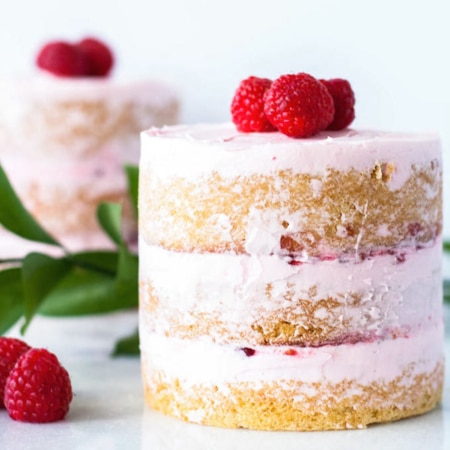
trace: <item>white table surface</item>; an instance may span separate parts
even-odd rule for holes
[[[165,417],[146,408],[143,400],[139,357],[110,358],[109,353],[116,338],[132,331],[137,323],[136,313],[124,313],[96,319],[47,319],[39,318],[34,322],[25,336],[25,340],[35,346],[45,347],[56,353],[71,375],[74,397],[69,413],[64,421],[48,424],[32,424],[16,422],[9,418],[5,410],[0,410],[0,450],[52,449],[109,450],[119,449],[184,450],[250,450],[289,450],[293,449],[324,450],[400,450],[445,450],[450,449],[450,326],[447,326],[446,341],[447,370],[443,404],[429,414],[393,423],[373,426],[363,430],[312,432],[260,432],[245,430],[229,430],[196,425]],[[450,308],[446,307],[446,316],[450,319]]]

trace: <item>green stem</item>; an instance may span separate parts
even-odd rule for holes
[[[68,261],[69,261],[77,267],[98,273],[113,277],[116,275],[116,271],[106,269],[97,265],[80,260],[75,256],[71,254],[66,254],[66,257]]]
[[[0,265],[5,264],[22,264],[23,260],[22,258],[10,258],[8,259],[0,259]]]

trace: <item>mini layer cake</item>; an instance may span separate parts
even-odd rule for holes
[[[395,420],[429,411],[440,401],[443,381],[443,326],[441,269],[442,179],[441,151],[438,137],[432,134],[406,134],[371,131],[323,131],[309,139],[291,139],[279,133],[239,133],[232,124],[167,127],[142,133],[139,205],[140,302],[140,332],[143,376],[147,403],[156,410],[189,421],[218,426],[273,430],[315,430],[365,427],[372,423]]]
[[[149,127],[176,123],[178,115],[178,99],[171,87],[152,81],[134,81],[126,82],[104,77],[82,78],[58,77],[43,73],[31,79],[0,79],[0,160],[18,194],[29,211],[70,250],[103,247],[109,243],[96,222],[95,210],[100,201],[120,202],[125,207],[125,230],[129,238],[136,235],[136,228],[128,199],[124,167],[126,163],[137,164],[139,156],[139,132]],[[3,231],[0,234],[2,257],[17,253],[20,247],[13,237]]]

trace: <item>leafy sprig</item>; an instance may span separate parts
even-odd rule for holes
[[[120,205],[112,203],[101,203],[97,209],[97,218],[101,227],[115,245],[115,250],[70,252],[40,225],[24,207],[11,185],[6,174],[0,164],[0,225],[17,235],[32,241],[58,247],[63,252],[61,257],[52,257],[45,254],[34,252],[23,258],[0,259],[0,336],[22,319],[21,330],[24,334],[36,314],[56,317],[92,315],[138,307],[138,256],[130,251],[122,237]],[[139,354],[139,339],[137,330],[130,336],[124,337],[115,344],[113,355],[132,354]],[[129,192],[135,212],[137,213],[138,167],[126,165],[125,170],[127,176]],[[450,304],[450,278],[443,281],[444,300]],[[444,241],[443,251],[450,254],[450,240]]]
[[[62,256],[56,257],[34,251],[23,258],[0,259],[0,336],[21,320],[21,332],[25,333],[36,314],[58,317],[65,316],[78,316],[105,313],[138,307],[138,256],[131,251],[122,237],[121,218],[121,206],[113,203],[101,203],[97,209],[97,218],[101,227],[115,245],[115,250],[70,252],[38,223],[36,219],[26,210],[10,183],[4,169],[0,166],[0,225],[17,235],[28,240],[59,248]],[[116,344],[114,354],[136,354],[138,350],[138,331]],[[137,207],[137,185],[138,169],[132,165],[125,168],[130,194],[135,211]]]
[[[444,279],[443,284],[443,293],[444,301],[450,304],[450,279]],[[446,240],[445,242],[444,240],[443,247],[444,253],[448,253],[450,257],[450,240]]]

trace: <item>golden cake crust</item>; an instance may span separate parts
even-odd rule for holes
[[[352,330],[349,319],[342,318],[344,311],[352,306],[357,308],[361,300],[361,295],[344,296],[340,299],[332,298],[315,299],[312,292],[310,298],[297,298],[285,301],[291,305],[267,311],[264,307],[262,298],[258,309],[255,313],[256,320],[249,322],[239,321],[232,326],[220,311],[201,311],[194,309],[181,309],[168,303],[160,298],[149,280],[140,280],[140,304],[142,320],[148,330],[154,330],[158,328],[158,332],[163,332],[165,336],[184,339],[199,339],[207,337],[218,343],[238,343],[246,342],[252,345],[286,345],[317,346],[336,341],[356,342],[368,338],[358,329]],[[264,301],[269,304],[273,299],[269,290]],[[317,312],[326,311],[324,318]],[[164,330],[160,329],[164,325]]]
[[[228,252],[245,253],[248,242],[248,231],[257,216],[262,228],[275,225],[281,253],[298,255],[304,252],[311,256],[360,252],[369,253],[375,249],[409,245],[420,246],[433,240],[442,232],[442,197],[441,170],[438,162],[433,161],[426,165],[411,167],[411,174],[402,186],[395,190],[389,188],[389,163],[378,164],[364,172],[353,169],[343,172],[330,169],[323,178],[281,169],[276,173],[223,178],[217,171],[193,181],[177,176],[160,178],[150,165],[141,168],[140,183],[140,232],[147,243],[158,245],[170,250],[190,252]],[[315,187],[319,182],[321,189]]]
[[[145,398],[149,406],[167,415],[202,424],[230,428],[246,428],[258,430],[296,430],[300,431],[363,428],[371,424],[397,420],[424,413],[432,409],[441,401],[443,385],[443,364],[439,363],[431,372],[411,376],[412,366],[394,380],[388,383],[379,382],[368,385],[361,384],[356,380],[346,380],[335,385],[320,383],[303,384],[292,381],[268,383],[264,382],[255,384],[244,382],[229,384],[224,387],[196,385],[188,386],[181,380],[176,378],[172,379],[157,371],[143,374],[145,385]]]
[[[106,145],[113,140],[122,139],[127,140],[131,134],[138,135],[142,128],[149,125],[160,126],[175,122],[179,111],[178,101],[174,100],[163,106],[143,105],[131,101],[116,104],[109,99],[104,101],[99,99],[95,100],[79,99],[81,100],[36,101],[30,105],[30,109],[22,124],[24,134],[31,139],[42,140],[42,153],[50,153],[56,148],[60,151],[65,148],[72,152],[75,143],[81,143],[76,156],[88,156],[95,155],[101,147]]]
[[[122,206],[125,232],[135,228],[135,221],[130,199],[127,193],[123,190],[96,191],[92,186],[84,185],[68,189],[63,187],[43,187],[36,183],[32,183],[26,192],[21,192],[27,209],[48,229],[56,235],[77,234],[100,232],[100,227],[96,218],[96,209],[101,202],[109,202],[116,203]]]

